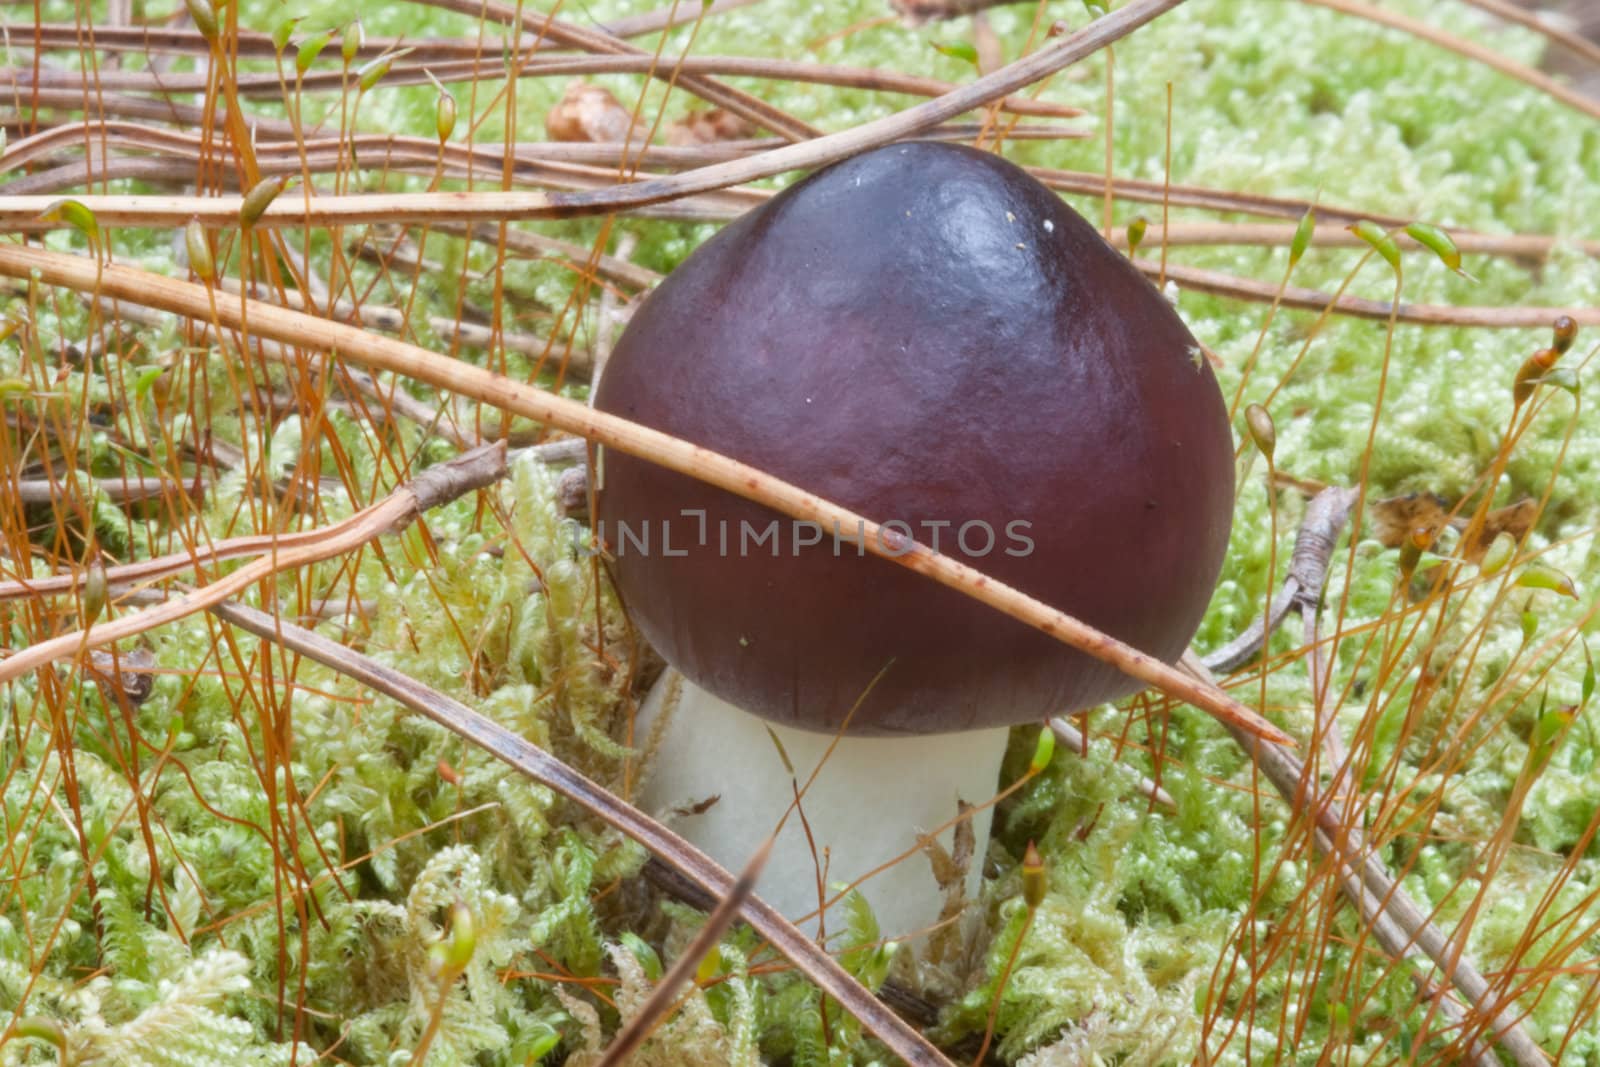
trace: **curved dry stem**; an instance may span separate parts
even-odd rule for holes
[[[189,27],[96,25],[93,29],[93,46],[99,50],[148,54],[167,53],[204,56],[211,52],[210,42],[197,30]],[[597,31],[622,39],[651,34],[755,2],[751,0],[716,0],[703,8],[691,4],[670,3],[664,7],[598,24]],[[429,38],[364,36],[352,60],[359,63],[407,47],[417,61],[472,58],[484,52],[478,38]],[[88,38],[81,23],[31,23],[11,33],[12,46],[80,50],[87,46]],[[269,33],[241,29],[229,35],[229,52],[237,58],[272,59],[278,52]],[[559,51],[555,45],[542,41],[539,51]]]
[[[955,90],[958,85],[929,77],[879,69],[761,57],[701,55],[684,57],[674,65],[680,72],[693,75],[728,75],[815,84],[935,98]],[[652,56],[641,54],[585,56],[532,56],[519,64],[519,78],[650,72],[657,64]],[[469,57],[430,62],[414,53],[407,62],[394,65],[380,84],[385,88],[441,82],[445,84],[482,79],[485,75],[484,56],[475,52]],[[204,73],[174,74],[139,71],[104,71],[93,82],[102,90],[171,94],[204,92],[209,80]],[[1079,107],[1011,95],[994,103],[1001,111],[1020,116],[1071,118],[1085,114]],[[283,84],[275,73],[240,73],[235,82],[242,97],[280,97]],[[342,71],[309,71],[297,86],[302,93],[344,90],[348,79]],[[82,86],[86,77],[75,71],[50,68],[42,72],[37,83],[42,87]],[[0,70],[0,84],[14,84],[21,90],[34,84],[32,72],[26,69]]]
[[[258,170],[262,178],[344,172],[353,156],[370,169],[468,181],[487,172],[501,173],[513,187],[533,185],[561,189],[606,189],[614,186],[617,166],[643,166],[679,170],[747,157],[772,147],[772,140],[722,142],[705,146],[633,146],[603,142],[523,142],[510,145],[441,145],[425,138],[386,134],[362,134],[345,137],[314,138],[300,143],[264,142],[256,145]],[[191,186],[197,164],[227,168],[232,157],[201,149],[199,138],[187,146],[133,143],[139,149],[154,147],[166,157],[104,152],[111,138],[94,142],[87,158],[72,158],[49,169],[10,179],[6,186],[11,196],[57,195],[62,191],[133,178],[153,183]],[[742,187],[684,197],[634,210],[679,217],[693,207],[695,216],[721,220],[735,218],[770,198],[770,190]],[[1018,125],[1008,135],[1015,140],[1082,139],[1083,131],[1056,125]],[[978,124],[955,122],[923,132],[921,139],[968,143],[982,132]],[[9,152],[0,161],[0,173],[21,165],[21,152],[15,160]],[[59,154],[63,145],[55,144],[47,152],[29,143],[25,155]],[[221,184],[237,190],[237,175],[228,174]]]
[[[215,316],[223,326],[239,330],[248,316],[250,330],[260,337],[328,352],[368,367],[393,371],[643,458],[826,529],[858,530],[868,550],[973,598],[1247,732],[1276,743],[1291,743],[1285,734],[1215,686],[1202,684],[1172,667],[954,559],[881,528],[876,522],[745,464],[677,438],[421,348],[269,304],[215,300]],[[201,319],[211,316],[214,305],[205,287],[121,266],[102,267],[86,258],[24,247],[0,248],[0,273],[147,305]]]
[[[1144,237],[1144,248],[1165,245],[1176,247],[1245,245],[1267,247],[1290,247],[1298,226],[1291,224],[1264,223],[1191,222],[1170,224],[1165,230],[1152,225]],[[1452,230],[1450,236],[1462,253],[1539,260],[1546,258],[1558,247],[1571,247],[1591,256],[1600,256],[1600,241],[1541,234],[1492,234]],[[1316,229],[1311,240],[1311,248],[1370,248],[1363,239],[1343,227],[1324,226]],[[1391,235],[1403,250],[1421,249],[1421,245],[1401,231]],[[1127,232],[1124,226],[1114,231],[1112,241],[1119,248],[1127,249]]]
[[[206,565],[276,551],[298,548],[347,529],[360,516],[353,516],[335,525],[315,530],[242,536],[212,542],[204,549],[169,554],[107,568],[103,574],[112,589],[153,582]],[[0,602],[74,593],[88,580],[86,571],[53,574],[46,577],[0,581]],[[551,464],[575,463],[584,461],[586,445],[580,439],[568,438],[527,449],[543,462]]]
[[[505,445],[497,444],[478,448],[420,474],[416,480],[334,527],[298,536],[290,547],[283,547],[281,538],[265,556],[198,589],[151,608],[36,643],[0,661],[0,686],[9,683],[27,672],[57,660],[136,635],[207,608],[277,574],[341,555],[405,525],[420,511],[437,502],[496,481],[505,470]]]
[[[933,100],[841,132],[680,174],[578,193],[507,192],[394,194],[317,197],[280,197],[258,218],[256,225],[330,226],[377,222],[477,221],[498,223],[537,218],[561,218],[625,210],[832,163],[863,150],[918,133],[1011,94],[1078,61],[1179,5],[1183,0],[1135,0],[1053,44]],[[178,226],[193,218],[213,227],[237,225],[243,197],[141,197],[100,195],[80,198],[102,226]],[[44,197],[0,197],[0,227],[12,229],[48,228],[57,225],[37,218],[53,201]]]
[[[607,32],[577,26],[542,13],[525,11],[520,3],[514,6],[487,0],[417,0],[425,5],[507,25],[519,25],[541,42],[548,40],[591,53],[634,55],[656,59],[648,53]],[[648,73],[773,132],[791,142],[800,142],[821,136],[820,130],[747,93],[724,85],[707,76],[682,73],[674,62],[657,61],[650,64]]]
[[[691,844],[527,740],[460,703],[335,642],[260,611],[224,601],[208,609],[229,622],[323,664],[403,704],[577,804],[659,856],[714,897],[728,899],[738,887],[733,876]],[[949,1061],[923,1037],[880,1002],[777,911],[756,897],[746,897],[739,910],[746,921],[827,995],[833,997],[898,1056],[914,1067],[951,1067]]]
[[[1279,302],[1284,306],[1369,319],[1412,324],[1499,328],[1549,328],[1558,316],[1568,315],[1580,326],[1600,326],[1600,307],[1541,307],[1455,306],[1395,303],[1352,296],[1342,291],[1336,295],[1301,287],[1283,287]],[[1167,263],[1166,276],[1181,287],[1246,300],[1270,302],[1281,293],[1278,285],[1211,270]],[[1135,260],[1136,265],[1148,276],[1157,276],[1162,268],[1148,260]]]
[[[770,853],[772,842],[770,837],[766,844],[750,859],[733,886],[710,913],[696,934],[635,1014],[613,1040],[596,1067],[621,1067],[650,1034],[655,1022],[673,1007],[679,987],[692,980],[699,962],[716,946],[722,934],[738,916],[746,900],[753,894],[757,881]]]
[[[192,553],[174,553],[105,569],[107,581],[115,586],[154,581],[204,565],[270,552],[296,549],[343,530],[352,519],[337,526],[315,530],[281,534],[253,535],[218,541],[206,550]],[[0,601],[5,601],[70,593],[82,586],[87,576],[81,573],[58,573],[43,578],[0,581]]]

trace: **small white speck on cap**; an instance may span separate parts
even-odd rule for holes
[[[1045,219],[1042,225],[1047,232],[1054,232],[1054,227],[1053,220]]]
[[[1007,210],[1006,214],[1006,218],[1008,222],[1015,222],[1016,218],[1015,214]]]

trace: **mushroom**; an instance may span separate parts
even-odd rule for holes
[[[1184,651],[1207,606],[1229,539],[1233,494],[1232,436],[1219,388],[1196,343],[1166,298],[1058,197],[1004,158],[964,147],[913,141],[862,152],[795,184],[709,239],[642,302],[611,356],[595,395],[596,406],[742,460],[883,523],[893,548],[914,537],[1170,663]],[[821,529],[642,460],[609,451],[597,459],[597,531],[630,618],[682,678],[669,675],[645,701],[644,720],[676,702],[639,801],[650,809],[681,809],[681,831],[725,864],[738,868],[779,821],[795,795],[774,734],[802,782],[849,720],[803,805],[805,820],[787,819],[757,891],[793,918],[817,909],[819,861],[831,882],[857,880],[957,815],[957,799],[978,804],[994,795],[1009,727],[1115,699],[1140,687],[1121,672],[865,550],[858,531]],[[943,897],[926,860],[913,856],[862,885],[888,935],[912,934],[935,920]],[[978,874],[989,833],[985,814],[976,824]]]

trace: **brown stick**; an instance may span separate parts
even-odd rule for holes
[[[1320,312],[1331,305],[1334,312],[1359,318],[1415,324],[1499,328],[1549,328],[1558,316],[1569,316],[1580,326],[1600,326],[1600,307],[1504,307],[1482,306],[1464,307],[1401,303],[1397,308],[1389,302],[1340,294],[1337,300],[1323,291],[1297,287],[1287,287],[1282,290],[1281,305]],[[1166,275],[1181,287],[1247,300],[1269,302],[1280,292],[1277,285],[1204,269],[1167,263]],[[1134,260],[1147,277],[1159,275],[1160,266],[1148,260]]]
[[[698,932],[620,1033],[613,1040],[596,1067],[621,1067],[650,1034],[655,1022],[671,1009],[681,986],[692,980],[699,963],[715,946],[723,933],[738,916],[745,902],[753,893],[757,879],[768,858],[774,839],[770,837],[749,861],[728,893],[713,908]]]
[[[288,548],[280,547],[259,559],[194,591],[154,607],[33,644],[0,661],[0,686],[51,662],[142,633],[211,606],[271,576],[348,552],[405,525],[419,512],[468,491],[497,481],[505,471],[505,448],[502,443],[476,449],[421,473],[413,482],[346,520]]]
[[[1064,718],[1057,716],[1049,719],[1049,727],[1063,745],[1073,752],[1086,752],[1088,741],[1086,735]],[[1154,803],[1172,810],[1176,810],[1176,802],[1169,793],[1153,781],[1141,775],[1137,785],[1138,792]]]
[[[1154,225],[1150,226],[1144,241],[1144,247],[1239,245],[1279,247],[1290,247],[1297,229],[1293,224],[1257,223],[1172,223],[1165,231]],[[1600,241],[1541,234],[1486,234],[1467,231],[1451,231],[1452,240],[1463,253],[1543,260],[1558,246],[1571,247],[1591,256],[1600,256]],[[1311,247],[1370,248],[1360,237],[1341,226],[1321,226],[1314,231]],[[1404,233],[1393,235],[1404,251],[1419,249],[1420,245]],[[1127,247],[1126,227],[1113,232],[1113,243],[1122,249]]]
[[[110,502],[121,504],[135,503],[164,497],[167,493],[180,494],[194,494],[200,487],[193,484],[182,484],[167,477],[155,476],[134,476],[124,478],[114,477],[95,479],[95,491],[103,493]],[[12,484],[18,499],[25,504],[47,504],[58,498],[67,490],[60,482],[43,479],[27,479]]]
[[[761,57],[698,55],[675,61],[679,71],[692,74],[728,75],[817,84],[934,98],[954,90],[957,85],[932,78],[886,70]],[[519,77],[577,76],[610,73],[645,73],[656,64],[653,56],[637,54],[586,56],[539,55],[527,58],[519,68]],[[429,83],[431,76],[446,85],[500,74],[500,66],[487,67],[482,56],[431,63],[413,54],[407,62],[395,64],[380,84],[386,88]],[[97,83],[103,90],[172,93],[203,92],[208,82],[205,74],[156,75],[145,72],[102,72]],[[1082,108],[1010,95],[995,103],[1004,112],[1019,115],[1066,118],[1083,116]],[[236,80],[241,96],[281,96],[282,84],[275,73],[241,73]],[[302,92],[343,90],[349,80],[342,71],[311,71],[298,84]],[[81,85],[84,78],[75,71],[47,69],[40,79],[41,86]],[[31,70],[0,70],[0,85],[15,84],[24,89],[32,84]]]
[[[727,898],[736,887],[733,876],[688,842],[519,735],[454,700],[329,639],[258,610],[224,600],[208,609],[228,622],[325,665],[382,694],[387,695],[575,803],[668,862],[714,898]],[[774,909],[756,897],[748,897],[739,910],[748,923],[823,992],[837,1000],[896,1055],[914,1067],[952,1067],[936,1048],[857,983],[843,968]]]
[[[938,98],[848,130],[670,177],[654,178],[600,190],[574,193],[509,192],[357,195],[310,198],[309,205],[299,196],[279,197],[258,220],[256,225],[350,225],[366,222],[510,221],[535,218],[561,218],[623,210],[831,163],[871,147],[913,135],[1013,93],[1059,71],[1123,37],[1179,4],[1183,0],[1134,0],[1075,33]],[[80,198],[102,225],[180,226],[194,218],[209,226],[237,226],[243,197],[148,197],[99,195]],[[0,196],[0,227],[15,229],[55,226],[37,219],[54,201],[42,198]]]
[[[214,542],[204,549],[170,554],[107,568],[105,574],[112,588],[151,582],[195,569],[202,565],[300,547],[328,535],[330,528],[320,530],[243,536]],[[0,601],[68,594],[78,590],[87,578],[85,571],[20,580],[0,581]],[[587,446],[581,439],[564,439],[518,451],[514,455],[531,454],[539,461],[553,466],[584,462]],[[343,523],[331,529],[344,529]]]
[[[565,22],[550,15],[490,0],[420,0],[423,4],[486,21],[519,26],[542,41],[547,40],[592,53],[650,55],[644,51],[611,34]],[[651,75],[775,133],[791,142],[801,142],[822,136],[820,130],[745,92],[731,88],[708,76],[678,72],[674,57],[664,56],[650,71]]]
[[[1318,493],[1308,505],[1299,526],[1288,572],[1279,593],[1275,595],[1265,615],[1251,623],[1239,636],[1200,660],[1208,670],[1217,673],[1229,673],[1254,659],[1263,649],[1267,641],[1295,606],[1315,608],[1320,598],[1333,548],[1341,536],[1355,498],[1352,490],[1328,488]],[[1278,486],[1269,484],[1269,493],[1277,490]]]
[[[214,301],[217,318],[225,327],[241,329],[246,318],[254,335],[332,353],[370,368],[387,370],[485,402],[696,478],[796,518],[817,522],[824,529],[855,530],[868,550],[971,597],[1240,728],[1277,743],[1288,743],[1287,735],[1214,686],[1201,685],[1178,670],[948,556],[884,530],[872,520],[750,466],[650,428],[586,407],[582,404],[396,340],[374,336],[356,328],[260,302],[247,306],[230,299]],[[119,265],[103,266],[89,259],[22,246],[0,246],[0,274],[91,292],[199,318],[214,306],[206,288]]]
[[[210,53],[210,43],[197,29],[155,26],[98,26],[94,27],[94,46],[105,51],[130,51],[146,54],[163,52],[204,56]],[[484,54],[484,43],[474,36],[421,38],[365,36],[354,59],[361,62],[401,49],[410,49],[417,62],[475,58]],[[629,38],[658,32],[702,17],[700,5],[679,3],[600,24],[598,30],[618,38]],[[12,48],[30,47],[36,39],[41,48],[79,52],[88,44],[82,24],[70,23],[8,24]],[[229,46],[241,58],[273,59],[277,51],[269,33],[241,29],[229,38]],[[754,0],[716,0],[704,14],[711,15],[746,5]],[[539,51],[558,51],[552,43],[544,42]],[[529,47],[531,38],[521,46]]]

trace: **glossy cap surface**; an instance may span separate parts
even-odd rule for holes
[[[869,151],[817,173],[730,225],[689,257],[642,304],[607,362],[596,406],[733,456],[910,534],[1166,661],[1177,659],[1200,621],[1224,558],[1233,504],[1232,438],[1218,386],[1195,341],[1168,302],[1080,216],[1019,168],[993,155],[950,145],[911,142]],[[1139,688],[1132,679],[978,603],[823,532],[643,460],[606,450],[597,511],[621,595],[644,636],[690,679],[736,705],[790,725],[832,731],[865,693],[852,733],[941,732],[1029,721],[1118,697]]]

